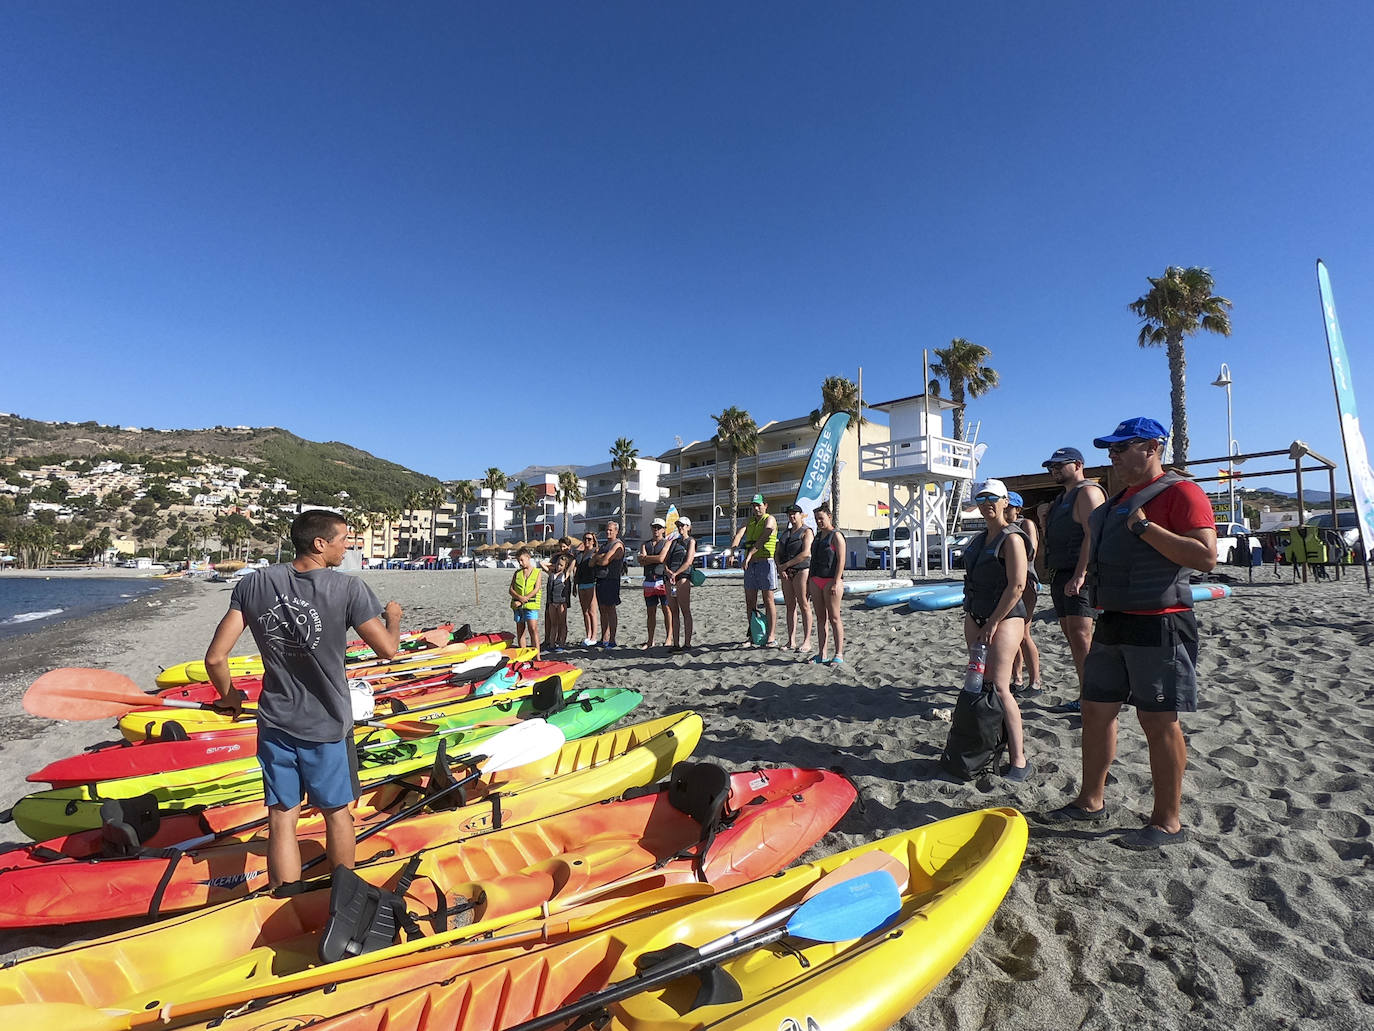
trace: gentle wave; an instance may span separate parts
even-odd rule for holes
[[[7,619],[0,621],[0,626],[7,625],[24,623],[46,618],[57,615],[66,610],[62,608],[57,608],[48,610],[32,612],[19,613]]]

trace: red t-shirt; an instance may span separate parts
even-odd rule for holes
[[[1183,480],[1164,491],[1146,504],[1143,508],[1148,519],[1177,534],[1183,534],[1198,529],[1215,527],[1215,516],[1208,498],[1197,484],[1189,480]],[[1127,505],[1131,498],[1156,480],[1152,480],[1145,484],[1129,488],[1122,496],[1117,505]],[[1135,610],[1142,614],[1161,614],[1188,610],[1189,606],[1175,606],[1156,610]]]

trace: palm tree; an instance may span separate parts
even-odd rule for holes
[[[621,532],[623,537],[629,537],[628,488],[629,473],[637,468],[638,451],[630,438],[618,437],[610,448],[611,466],[620,472],[620,493],[621,499],[620,512]]]
[[[423,498],[421,490],[411,491],[406,497],[404,508],[404,518],[403,527],[406,539],[405,558],[412,557],[414,550],[414,512],[427,504]]]
[[[522,540],[528,540],[528,512],[540,503],[540,495],[533,485],[520,481],[515,487],[513,493],[513,503],[521,511],[522,529]]]
[[[508,478],[498,467],[489,467],[480,483],[481,487],[490,491],[489,506],[489,521],[490,543],[495,544],[496,540],[495,509],[497,492],[506,489],[508,482]]]
[[[737,531],[739,510],[738,493],[738,457],[756,454],[758,447],[758,426],[748,412],[731,405],[719,415],[711,415],[717,426],[715,441],[717,447],[725,449],[729,453],[731,533],[732,540]]]
[[[469,506],[477,501],[477,491],[472,481],[468,480],[460,480],[451,485],[451,491],[455,504],[459,507],[462,527],[462,554],[466,555],[468,551],[469,537]]]
[[[581,487],[581,483],[575,472],[571,470],[565,470],[559,473],[557,488],[557,498],[563,506],[563,535],[568,536],[568,508],[570,503],[575,503],[584,500],[584,495]]]
[[[392,558],[394,553],[392,546],[392,527],[395,521],[399,519],[402,514],[401,508],[393,502],[386,505],[379,513],[385,523],[385,529],[386,533],[383,551],[384,551],[383,559]]]
[[[437,516],[438,510],[443,504],[445,500],[445,492],[440,486],[436,485],[418,492],[421,505],[429,509],[431,514],[431,526],[429,554],[433,555],[437,554]]]
[[[859,394],[857,384],[845,377],[831,375],[822,382],[822,405],[810,413],[810,421],[813,428],[820,429],[830,415],[836,413],[847,413],[851,418],[846,430],[854,428],[868,421],[862,416],[862,404]],[[842,525],[839,514],[840,490],[837,464],[832,464],[831,483],[831,510],[837,525]]]
[[[1227,336],[1232,332],[1228,310],[1233,306],[1230,300],[1212,294],[1214,280],[1209,270],[1199,267],[1184,268],[1168,266],[1161,278],[1147,277],[1151,290],[1128,306],[1143,322],[1137,341],[1140,347],[1165,346],[1170,372],[1173,464],[1180,467],[1187,462],[1188,441],[1186,408],[1186,361],[1184,338],[1202,330]]]
[[[961,338],[953,338],[947,348],[934,350],[937,360],[930,370],[934,376],[944,378],[949,384],[951,399],[956,406],[952,417],[954,438],[959,441],[965,441],[965,396],[976,398],[999,385],[999,373],[985,364],[991,356],[991,350]],[[959,514],[965,480],[955,479],[950,495],[947,530],[952,531]],[[940,384],[938,378],[931,381],[928,388],[933,395],[940,396]]]

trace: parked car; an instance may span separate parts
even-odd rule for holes
[[[887,557],[892,549],[889,537],[891,528],[883,526],[872,529],[868,538],[865,559],[865,568],[869,570],[884,568],[911,567],[912,556],[911,545],[911,528],[906,525],[898,525],[895,529],[896,545],[895,562]]]
[[[1248,536],[1252,534],[1245,524],[1236,522],[1216,522],[1217,544],[1217,556],[1218,564],[1234,565],[1237,555],[1244,553],[1240,549],[1242,544],[1238,538]]]
[[[949,547],[950,569],[964,569],[964,555],[966,547],[978,534],[970,532],[962,532],[953,536],[950,540]],[[938,536],[928,538],[927,562],[928,568],[942,568],[943,555],[942,538]]]
[[[1360,534],[1358,519],[1358,514],[1354,511],[1339,511],[1335,514],[1337,518],[1336,529],[1345,545],[1347,552],[1353,552],[1359,542]],[[1332,516],[1330,512],[1316,514],[1309,520],[1309,524],[1330,531],[1332,527]]]

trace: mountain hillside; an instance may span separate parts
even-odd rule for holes
[[[323,503],[345,491],[353,508],[370,511],[402,505],[408,493],[439,485],[439,481],[341,442],[313,442],[276,427],[214,427],[205,429],[175,430],[106,426],[93,422],[45,422],[0,413],[0,456],[53,462],[74,459],[138,462],[153,457],[168,472],[206,460],[229,460],[247,467],[265,479],[282,479],[307,500]]]

